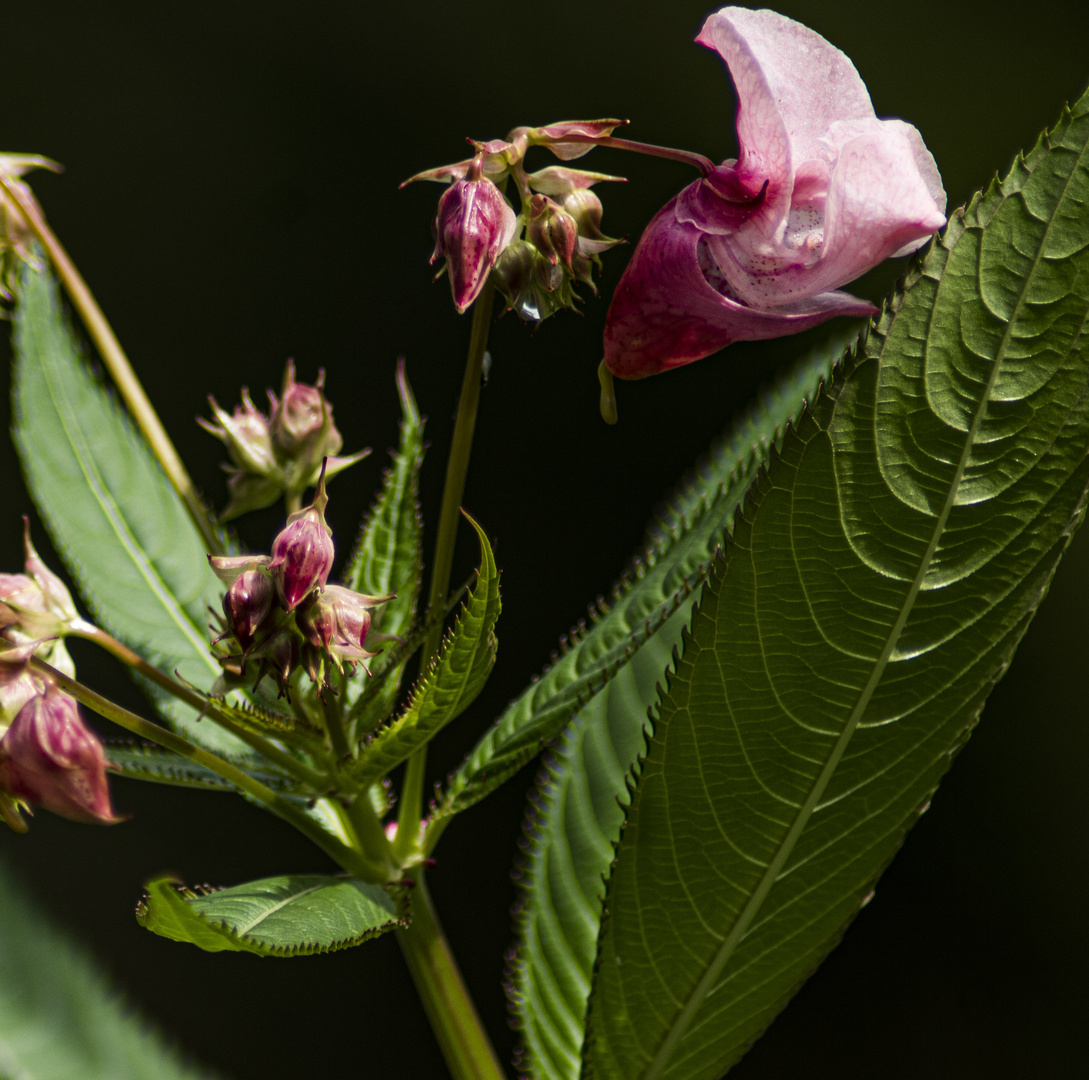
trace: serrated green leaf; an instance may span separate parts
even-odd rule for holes
[[[516,699],[486,733],[450,780],[431,817],[436,823],[478,802],[560,735],[567,722],[664,626],[670,626],[670,649],[677,640],[694,591],[702,584],[738,502],[755,474],[767,445],[779,438],[778,429],[828,373],[854,334],[843,334],[804,359],[759,402],[717,445],[666,501],[649,529],[645,545],[613,592],[613,602],[599,609],[592,628],[572,635],[563,655]]]
[[[14,439],[31,494],[96,621],[157,667],[208,687],[221,671],[209,648],[206,606],[217,602],[221,590],[208,565],[200,537],[146,443],[104,387],[91,374],[61,307],[55,283],[47,266],[39,271],[23,264],[20,302],[15,312]],[[243,752],[245,744],[211,724],[197,725],[194,711],[148,684],[161,712],[187,737],[214,751]]]
[[[396,597],[381,608],[375,624],[383,633],[404,637],[412,627],[419,595],[422,569],[420,514],[418,504],[418,479],[425,451],[424,426],[401,361],[398,366],[397,381],[402,413],[398,450],[394,454],[379,497],[367,516],[345,575],[345,585],[358,593],[381,596],[396,592]],[[383,675],[381,691],[369,701],[366,712],[375,716],[374,723],[361,725],[367,729],[389,715],[397,698],[404,667],[403,663]],[[346,683],[349,703],[355,704],[364,688],[364,679]]]
[[[588,1018],[584,1074],[598,1080],[712,1080],[735,1062],[835,943],[852,920],[973,727],[988,694],[1006,668],[1084,511],[1089,481],[1089,94],[1006,177],[954,218],[855,356],[840,369],[755,484],[721,563],[705,592],[675,676],[662,703],[610,881]]]
[[[120,774],[130,778],[199,789],[237,792],[237,788],[214,772],[174,752],[151,743],[106,741],[105,748],[107,760]],[[288,794],[298,791],[307,798],[313,797],[310,788],[304,788],[292,777],[270,767],[258,768],[252,758],[233,758],[225,755],[224,760],[247,772],[256,779],[277,792]]]
[[[663,677],[699,592],[698,587],[579,712],[539,774],[527,821],[525,861],[520,870],[516,942],[509,983],[513,1009],[522,1038],[522,1061],[532,1077],[578,1077],[585,1011],[596,952],[604,885],[623,820],[628,767],[644,749],[648,707],[657,700],[656,686]],[[658,577],[647,576],[631,585],[631,590],[661,589],[662,573],[677,559],[681,574],[707,565],[754,474],[758,458],[753,446],[779,445],[789,422],[812,396],[846,349],[848,335],[838,334],[802,360],[712,448],[706,463],[677,487],[647,531]],[[724,493],[708,506],[706,491]]]
[[[210,1074],[186,1066],[112,988],[77,946],[35,911],[12,873],[0,861],[0,954],[3,976],[0,980],[0,1076],[13,1080],[209,1080]]]
[[[478,524],[465,515],[477,533],[481,549],[481,561],[476,585],[428,671],[416,685],[403,712],[386,726],[379,729],[363,748],[351,771],[352,778],[362,787],[375,782],[429,741],[443,727],[463,712],[481,691],[494,665],[497,645],[494,630],[501,608],[498,572],[490,543]]]
[[[337,951],[355,945],[408,922],[392,897],[380,887],[351,878],[316,875],[285,875],[218,890],[188,890],[165,878],[149,882],[146,895],[137,908],[137,920],[148,930],[173,940],[193,944],[206,951],[240,951],[265,956],[287,957]]]

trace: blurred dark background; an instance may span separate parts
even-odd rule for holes
[[[210,392],[230,408],[241,386],[276,386],[289,356],[307,382],[323,367],[347,450],[374,446],[372,459],[332,485],[330,520],[346,552],[396,435],[395,357],[405,354],[433,448],[422,479],[425,519],[434,522],[469,327],[427,265],[437,186],[396,187],[408,174],[465,156],[464,137],[498,138],[516,124],[604,116],[631,118],[630,137],[699,150],[717,160],[734,154],[732,90],[720,59],[691,42],[710,8],[701,0],[559,0],[531,9],[486,0],[377,5],[190,0],[186,5],[38,0],[0,8],[1,149],[52,155],[67,172],[32,178],[50,220],[96,293],[199,485],[222,506],[221,448],[193,424]],[[1085,599],[1089,594],[1089,542],[1079,539],[974,738],[844,942],[733,1074],[741,1079],[1082,1077],[1089,931],[1086,927],[1089,732],[1086,727]],[[443,1076],[443,1067],[392,937],[331,957],[279,961],[199,952],[140,931],[131,914],[143,880],[166,869],[189,881],[232,884],[279,872],[325,870],[324,858],[287,827],[235,799],[116,781],[115,803],[132,821],[97,831],[38,814],[28,836],[0,835],[0,853],[18,867],[45,911],[87,945],[142,1011],[197,1060],[240,1080],[346,1075]],[[607,299],[627,256],[607,256],[602,298],[531,331],[510,314],[496,325],[465,504],[498,540],[505,589],[498,669],[483,696],[429,756],[433,779],[443,777],[614,577],[639,541],[651,507],[763,382],[821,335],[745,346],[649,382],[619,385],[620,426],[600,422],[595,372]],[[1089,20],[1083,0],[977,4],[962,0],[894,5],[786,0],[779,9],[817,29],[855,59],[880,115],[900,115],[922,130],[956,207],[1032,142],[1089,80]],[[501,984],[514,892],[509,877],[532,767],[448,829],[430,883],[453,946],[504,1060],[513,1050]],[[604,191],[606,232],[636,236],[656,208],[691,178],[684,166],[598,151],[586,165],[631,178]],[[20,515],[31,510],[10,445],[3,446],[2,568],[20,568]],[[134,707],[145,707],[125,675],[77,645],[81,677]],[[247,542],[265,548],[279,523],[271,513],[242,520]],[[878,300],[903,268],[889,264],[852,290]],[[454,578],[472,568],[472,543],[466,537]]]

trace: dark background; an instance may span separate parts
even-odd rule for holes
[[[429,223],[440,187],[396,188],[406,175],[465,156],[463,137],[498,138],[516,124],[613,115],[631,118],[630,137],[700,150],[717,160],[734,153],[732,91],[719,58],[690,43],[709,8],[702,2],[416,3],[69,2],[38,1],[0,7],[1,147],[56,157],[67,173],[33,178],[47,214],[96,293],[198,483],[219,506],[225,501],[219,447],[192,423],[210,392],[230,408],[241,386],[276,386],[289,355],[308,382],[323,365],[347,451],[369,444],[377,453],[333,486],[330,519],[344,553],[396,438],[395,357],[405,354],[433,447],[422,482],[425,517],[434,522],[470,320],[454,313],[445,283],[431,285]],[[1085,598],[1089,595],[1089,545],[1080,538],[974,738],[847,938],[733,1075],[744,1079],[1084,1076],[1087,871]],[[133,820],[114,829],[90,830],[39,813],[28,836],[0,835],[0,852],[20,869],[45,911],[83,940],[148,1017],[196,1058],[242,1080],[341,1075],[443,1076],[442,1065],[392,937],[331,957],[279,961],[201,952],[143,933],[131,916],[143,880],[168,869],[187,880],[229,884],[279,872],[325,870],[324,858],[289,829],[235,799],[117,781],[114,800]],[[648,382],[619,386],[620,426],[608,430],[598,417],[596,371],[606,301],[587,301],[584,317],[555,317],[534,334],[509,315],[492,332],[494,367],[482,403],[466,505],[498,540],[505,587],[498,668],[483,696],[430,755],[431,775],[440,780],[613,579],[637,543],[652,505],[763,381],[821,335],[747,346]],[[961,0],[893,5],[799,2],[781,4],[853,57],[881,115],[901,115],[923,131],[956,207],[1027,146],[1089,79],[1089,20],[1082,0],[980,5]],[[513,1048],[501,985],[514,891],[509,879],[531,768],[448,829],[430,883],[456,953],[504,1060]],[[692,177],[683,166],[597,151],[586,165],[632,179],[605,191],[605,231],[635,237],[657,207]],[[18,570],[20,516],[30,508],[10,446],[3,447],[2,568]],[[135,707],[145,707],[125,676],[77,645],[81,677]],[[879,299],[901,271],[892,264],[870,274],[853,291]],[[242,522],[253,547],[265,547],[279,524],[271,513]],[[607,257],[606,299],[627,255]],[[454,577],[467,575],[474,554],[467,538]]]

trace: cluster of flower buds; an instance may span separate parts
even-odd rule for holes
[[[68,676],[74,677],[74,666],[61,638],[70,632],[93,629],[79,617],[66,586],[47,568],[33,547],[27,529],[25,574],[0,574],[0,817],[16,831],[26,831],[19,806],[39,805],[62,816],[81,822],[108,824],[120,820],[113,815],[106,776],[107,763],[99,739],[82,723],[76,702],[47,677],[32,668],[29,661],[35,654]]]
[[[344,442],[333,422],[331,405],[323,393],[324,371],[320,372],[315,386],[296,382],[293,360],[287,362],[280,398],[268,390],[270,410],[267,416],[256,408],[245,388],[242,392],[242,403],[229,415],[210,397],[215,423],[197,418],[202,427],[225,444],[231,460],[228,470],[229,502],[221,517],[225,521],[270,505],[282,496],[291,512],[299,507],[304,490],[317,484],[324,460],[327,480],[367,456],[369,449],[344,458],[336,456]]]
[[[322,475],[313,504],[289,516],[287,524],[274,540],[271,555],[209,556],[214,571],[228,587],[222,603],[226,630],[219,640],[230,639],[234,647],[220,658],[226,673],[238,679],[247,679],[247,664],[256,664],[258,684],[266,674],[274,679],[285,696],[295,671],[304,670],[322,693],[327,686],[330,666],[352,675],[357,662],[364,662],[378,653],[374,646],[385,637],[372,629],[372,610],[394,597],[363,595],[327,582],[334,558],[332,535],[323,515],[327,499]]]
[[[505,141],[473,142],[474,157],[424,172],[404,181],[431,180],[451,184],[441,197],[432,229],[436,242],[431,261],[446,259],[442,272],[449,277],[455,306],[460,313],[472,304],[489,278],[505,299],[508,308],[527,321],[540,321],[562,308],[573,308],[579,298],[574,286],[581,281],[596,292],[592,276],[593,266],[600,268],[600,253],[621,242],[601,233],[602,203],[590,188],[601,181],[616,181],[622,178],[555,165],[528,174],[523,164],[530,146],[546,146],[564,162],[578,157],[608,140],[621,120],[558,123],[539,128],[516,128]],[[517,214],[503,194],[509,179],[519,193],[520,209]]]
[[[20,261],[35,263],[32,253],[33,240],[31,231],[15,200],[0,185],[0,305],[14,299]],[[0,176],[7,187],[19,200],[37,209],[37,203],[29,187],[18,178],[34,168],[44,168],[59,172],[60,165],[39,155],[10,154],[0,153]],[[0,306],[0,317],[4,309]]]

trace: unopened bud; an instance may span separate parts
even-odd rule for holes
[[[476,169],[469,172],[468,178],[455,180],[441,196],[433,227],[436,244],[431,263],[441,257],[445,258],[455,306],[460,314],[476,299],[498,257],[514,236],[516,228],[516,215],[495,184]]]
[[[289,360],[286,366],[281,396],[274,404],[270,418],[270,425],[273,441],[284,456],[295,457],[316,445],[320,452],[311,466],[320,465],[321,458],[334,455],[340,450],[344,441],[332,422],[332,408],[323,394],[324,370],[320,371],[314,386],[296,382],[294,361]]]
[[[529,199],[528,211],[527,238],[553,267],[559,263],[571,271],[571,260],[577,249],[578,237],[578,227],[573,217],[545,195],[535,194]]]
[[[75,700],[52,686],[25,704],[0,741],[0,790],[20,801],[39,805],[56,814],[79,822],[109,824],[120,820],[113,815],[106,777],[106,762],[100,741],[82,723]]]
[[[316,589],[324,589],[334,558],[334,549],[331,530],[325,521],[323,512],[327,501],[322,478],[312,505],[290,516],[287,524],[274,540],[271,561],[268,565],[283,603],[288,610],[294,610],[304,598]]]
[[[276,681],[282,695],[286,694],[288,685],[292,675],[299,664],[304,642],[297,629],[288,623],[278,628],[257,646],[250,654],[249,659],[260,661],[260,672],[257,682],[267,674],[271,674]]]
[[[315,595],[309,604],[299,610],[296,617],[297,625],[310,643],[328,652],[339,668],[344,660],[351,663],[368,659],[377,654],[366,649],[365,644],[372,622],[371,610],[393,598],[389,596],[378,597],[361,594],[340,586],[327,586],[320,596]]]
[[[5,629],[5,636],[9,641],[22,642],[63,636],[75,628],[85,629],[90,625],[80,619],[69,591],[60,578],[47,567],[31,542],[28,519],[24,518],[25,574],[0,574],[0,629]]]
[[[223,599],[223,609],[230,629],[245,654],[253,643],[258,631],[272,610],[276,591],[271,579],[267,573],[257,569],[251,569],[242,572],[229,587]]]

